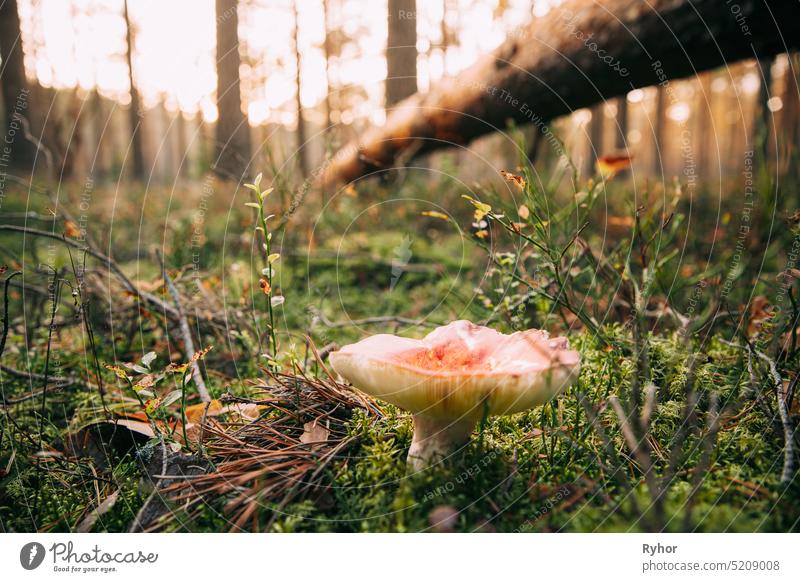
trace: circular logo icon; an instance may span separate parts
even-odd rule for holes
[[[30,542],[23,546],[20,552],[20,562],[23,568],[27,570],[33,570],[40,566],[45,557],[45,549],[43,545],[37,542]]]

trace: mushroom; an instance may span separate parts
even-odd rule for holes
[[[467,442],[477,422],[485,415],[504,415],[523,411],[544,403],[557,395],[577,378],[580,365],[580,353],[569,350],[566,338],[550,339],[546,331],[532,329],[506,335],[461,319],[436,329],[420,340],[385,334],[374,335],[330,354],[330,362],[335,371],[361,391],[412,412],[414,421],[414,434],[407,460],[412,468],[421,469],[451,454]]]

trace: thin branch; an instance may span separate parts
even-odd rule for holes
[[[157,255],[161,268],[163,277],[168,290],[174,302],[178,317],[180,330],[187,353],[187,358],[191,358],[195,352],[195,348],[189,325],[181,305],[180,294],[174,283],[167,272],[163,258],[160,251],[157,251]],[[192,375],[199,394],[203,402],[210,402],[211,399],[205,384],[199,365],[197,361],[191,361]]]
[[[10,225],[0,225],[0,232],[17,232],[33,236],[57,240],[75,248],[84,251],[101,262],[112,272],[116,275],[126,289],[136,297],[156,306],[172,316],[177,318],[179,314],[173,306],[150,293],[144,291],[140,291],[126,275],[115,261],[91,246],[86,246],[75,240],[70,239],[56,233],[22,226]]]
[[[9,307],[9,295],[8,293],[11,280],[15,277],[23,273],[20,271],[15,271],[6,278],[4,284],[4,301],[3,305],[2,330],[2,336],[0,336],[0,359],[4,351],[9,329],[9,319],[8,315]]]
[[[317,311],[316,315],[321,323],[327,327],[335,328],[364,325],[394,323],[412,326],[437,327],[436,323],[431,322],[424,320],[415,320],[408,318],[396,316],[380,316],[346,321],[336,322],[329,320],[321,311]]]
[[[792,475],[794,471],[794,433],[795,429],[792,425],[787,404],[787,399],[783,389],[783,381],[778,370],[777,365],[774,360],[762,352],[755,351],[756,355],[761,359],[766,362],[775,385],[776,395],[780,418],[783,430],[785,443],[784,450],[784,459],[781,480],[782,485],[788,484],[792,479]]]

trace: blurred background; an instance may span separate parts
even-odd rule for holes
[[[36,162],[63,180],[135,178],[157,183],[201,176],[214,164],[220,113],[236,122],[235,157],[247,160],[256,172],[267,165],[289,169],[294,177],[308,174],[321,165],[327,154],[360,134],[365,127],[385,124],[386,108],[417,91],[424,92],[444,78],[460,73],[531,20],[546,15],[559,0],[395,0],[371,2],[340,0],[219,0],[177,0],[159,3],[131,0],[3,0],[2,35],[8,62],[2,66],[6,117],[13,114],[14,87],[27,86],[31,92],[27,111],[32,131],[49,153]],[[663,88],[643,88],[557,119],[552,125],[574,160],[589,172],[596,156],[623,150],[634,156],[634,171],[639,176],[681,174],[686,163],[679,147],[664,147],[689,135],[698,177],[714,178],[743,169],[743,153],[759,138],[784,172],[798,132],[797,56],[784,54],[763,61],[747,60],[674,83],[668,99]],[[494,135],[476,143],[473,150],[500,167],[516,157],[503,138]],[[546,164],[553,152],[546,146],[530,148],[533,161]],[[219,159],[220,165],[237,174],[240,164]],[[460,172],[461,179],[477,178],[466,165]],[[217,53],[217,40],[237,50]],[[402,72],[387,84],[387,69]],[[407,16],[390,20],[391,13]]]

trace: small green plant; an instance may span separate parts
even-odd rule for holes
[[[275,324],[274,309],[284,304],[284,296],[275,296],[273,287],[274,269],[273,265],[280,259],[280,253],[272,253],[272,235],[268,227],[268,222],[275,215],[266,215],[264,208],[266,200],[273,189],[261,190],[260,184],[263,176],[259,173],[252,184],[245,184],[245,186],[254,192],[257,202],[247,202],[246,206],[256,209],[258,213],[255,230],[261,233],[263,239],[262,246],[264,261],[264,266],[261,272],[261,277],[259,281],[261,290],[267,298],[268,319],[270,344],[268,348],[268,354],[270,358],[270,365],[274,367],[277,363],[277,352],[278,348],[275,330]]]
[[[186,395],[189,383],[193,378],[191,367],[208,353],[212,347],[208,347],[193,354],[189,361],[184,363],[171,363],[158,373],[151,367],[157,356],[155,352],[149,352],[137,363],[123,363],[119,365],[107,364],[105,367],[127,383],[128,387],[139,403],[142,411],[147,419],[155,436],[166,439],[180,448],[180,443],[175,442],[174,435],[178,425],[171,417],[169,406],[180,400],[180,423],[184,446],[189,447],[189,442],[186,431],[187,420],[186,413]],[[167,377],[176,374],[180,374],[179,387],[159,396],[157,388],[159,383]]]

